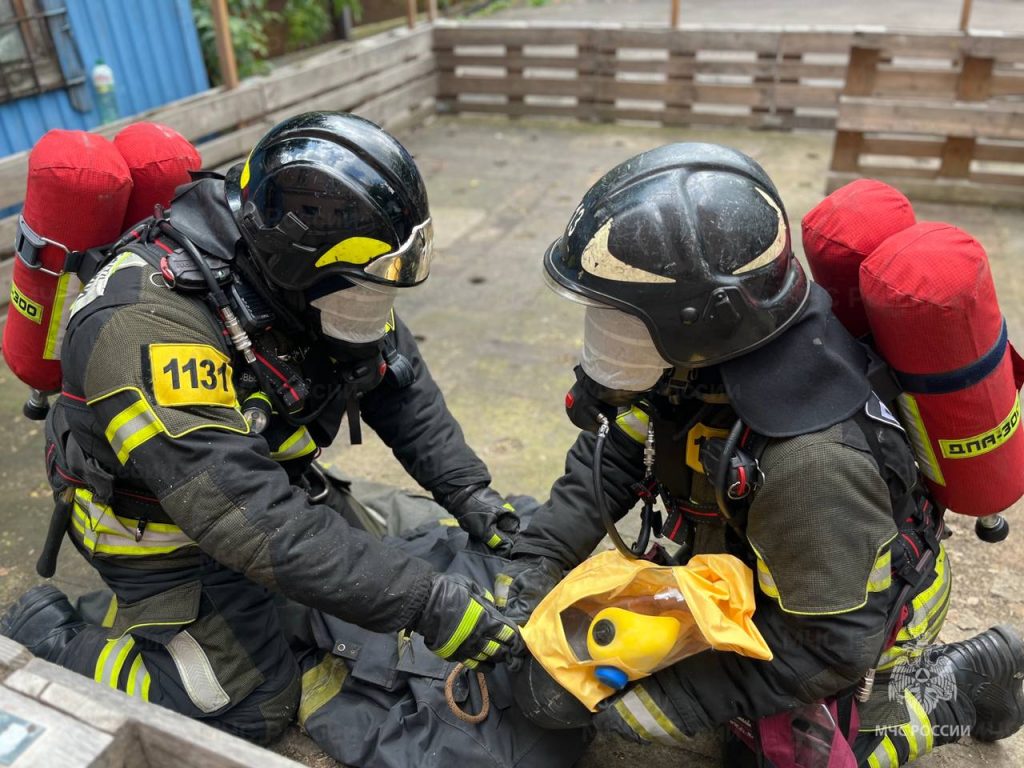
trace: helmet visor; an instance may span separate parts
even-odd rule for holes
[[[432,221],[429,217],[422,223],[413,228],[411,235],[397,250],[379,257],[365,266],[364,271],[367,278],[376,282],[390,284],[399,287],[416,285],[428,277],[433,254],[434,238]]]
[[[587,306],[585,312],[584,336],[581,363],[584,372],[591,378],[607,388],[635,392],[644,392],[654,387],[666,370],[672,366],[661,357],[645,325],[640,319],[619,310],[607,307]]]
[[[326,337],[358,344],[376,341],[384,336],[392,313],[396,287],[370,283],[350,278],[351,287],[331,292],[312,301],[311,305],[320,311],[321,328]]]

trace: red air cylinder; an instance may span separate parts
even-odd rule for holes
[[[1003,511],[1024,495],[1024,431],[1021,427],[1019,361],[1009,344],[985,251],[971,235],[946,223],[921,222],[888,238],[860,265],[860,290],[876,348],[895,371],[906,393],[900,397],[901,420],[914,444],[918,462],[936,500],[954,512],[981,517]]]
[[[152,215],[156,204],[168,206],[174,194],[175,188],[190,181],[189,171],[198,170],[201,164],[200,156],[194,146],[174,129],[156,123],[138,122],[130,125],[121,130],[114,139],[114,143],[129,168],[133,184],[133,188],[121,230],[126,231],[137,223]]]
[[[802,230],[804,250],[814,279],[829,292],[833,300],[833,312],[855,337],[863,336],[870,330],[861,300],[859,286],[860,263],[886,238],[915,224],[915,217],[908,199],[895,188],[876,180],[862,179],[850,183],[833,192],[808,213],[802,220]]]
[[[124,160],[110,141],[100,135],[79,131],[51,130],[39,140],[29,155],[27,189],[22,216],[28,226],[36,233],[73,251],[108,243],[118,239],[132,184],[131,177]],[[45,392],[59,390],[61,384],[60,347],[69,308],[81,286],[74,273],[61,274],[66,256],[64,248],[47,244],[39,253],[39,268],[32,268],[24,262],[31,256],[23,246],[14,263],[10,305],[3,333],[3,355],[13,373],[31,387]]]

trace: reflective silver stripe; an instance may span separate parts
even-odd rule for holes
[[[759,584],[764,594],[775,599],[779,599],[780,595],[775,581],[766,563],[758,557],[757,560],[757,572]]]
[[[136,521],[116,516],[108,505],[99,504],[94,501],[91,493],[84,489],[77,489],[75,497],[75,505],[72,518],[73,529],[82,535],[84,545],[93,552],[112,555],[138,555],[163,554],[188,546],[194,546],[195,542],[175,525],[150,522],[144,529],[141,538],[136,542]]]
[[[653,713],[649,711],[634,689],[620,699],[619,703],[629,712],[645,733],[641,735],[650,740],[669,746],[677,746],[680,741],[660,724]]]
[[[503,608],[507,605],[510,588],[513,578],[506,574],[500,573],[495,577],[494,592],[494,603],[499,608]]]
[[[891,586],[892,580],[891,573],[892,569],[891,564],[891,550],[886,544],[886,550],[883,554],[879,555],[868,578],[867,588],[869,592],[881,592],[887,590]]]
[[[210,713],[224,707],[230,702],[230,698],[219,683],[209,659],[198,642],[186,631],[181,631],[165,647],[174,662],[187,694],[195,706],[205,713]]]
[[[129,633],[119,638],[108,642],[99,656],[94,676],[95,681],[116,689],[122,668],[129,652],[134,645],[134,639]]]
[[[125,691],[128,695],[148,702],[150,682],[150,675],[143,660],[141,651],[139,651],[130,669]]]
[[[131,451],[154,435],[164,431],[164,427],[145,400],[140,399],[116,415],[109,423],[105,431],[105,436],[122,464],[126,464]]]
[[[900,726],[900,730],[907,739],[910,751],[909,763],[932,751],[934,740],[931,723],[923,706],[909,690],[904,690],[904,698],[910,719],[910,723]]]
[[[644,411],[637,407],[633,406],[617,415],[616,420],[616,425],[626,434],[632,439],[637,442],[642,443],[646,442],[649,422],[649,417]]]
[[[894,745],[890,737],[887,734],[868,759],[868,764],[869,768],[899,768],[899,759]]]
[[[317,446],[308,430],[304,427],[301,427],[290,436],[279,446],[277,450],[271,452],[271,458],[277,461],[284,461],[298,458],[314,451]]]

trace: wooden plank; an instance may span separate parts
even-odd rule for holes
[[[759,53],[775,53],[778,49],[780,34],[780,29],[749,27],[728,27],[724,26],[708,27],[697,26],[689,27],[685,26],[671,32],[669,49],[680,52],[687,51],[753,51]]]
[[[842,130],[915,133],[931,135],[1000,139],[1024,140],[1024,112],[1019,105],[994,103],[976,104],[965,102],[946,103],[920,100],[912,102],[890,99],[876,99],[844,96],[840,98],[839,126]]]
[[[960,76],[956,85],[956,97],[963,101],[985,101],[990,98],[993,70],[995,61],[991,58],[981,58],[970,54],[963,59]]]
[[[569,25],[531,24],[523,22],[487,23],[463,22],[456,23],[446,22],[439,22],[433,29],[435,48],[449,48],[462,45],[556,45],[579,44],[587,34],[590,25]]]
[[[492,94],[509,96],[542,95],[580,97],[593,91],[594,78],[564,79],[536,78],[474,77],[458,77],[442,74],[439,79],[440,92],[444,94]]]
[[[853,96],[861,96],[873,93],[880,54],[878,50],[859,46],[851,47],[847,71],[845,86],[843,93]]]
[[[1024,193],[1024,174],[995,173],[984,171],[977,171],[970,174],[970,180],[985,185],[998,185],[1010,188],[1016,187],[1018,190],[1018,195]],[[1023,196],[1016,205],[1022,205]]]
[[[1024,96],[1024,73],[1017,74],[1004,71],[997,71],[993,73],[990,96],[993,98],[999,98],[1008,96],[1019,97]]]
[[[239,84],[239,80],[234,48],[230,26],[230,18],[226,0],[210,0],[211,15],[213,20],[218,62],[222,84],[229,89],[236,88]]]
[[[840,86],[816,86],[812,87],[797,83],[779,83],[774,86],[774,100],[777,107],[782,108],[836,108],[838,104]]]
[[[974,160],[1007,163],[1024,163],[1024,144],[1003,144],[985,141],[980,141],[975,143],[974,152]]]
[[[912,139],[902,139],[868,136],[863,136],[859,151],[859,155],[871,155],[869,154],[896,156],[940,158],[945,141],[941,140],[918,138]]]
[[[923,180],[904,177],[897,174],[891,175],[876,174],[873,168],[870,176],[897,187],[914,202],[935,202],[961,204],[1021,206],[1024,200],[1020,186],[1005,184],[982,184],[965,180],[951,180],[935,179]],[[862,178],[862,174],[830,172],[827,177],[826,192],[831,192],[858,178]]]
[[[396,66],[307,100],[302,103],[302,110],[334,110],[349,111],[366,101],[395,89],[408,82],[421,79],[434,73],[435,69],[432,59],[413,59],[405,64]],[[296,110],[293,106],[267,116],[270,122],[275,123],[289,116]]]
[[[975,143],[975,138],[955,137],[950,137],[945,140],[941,155],[940,175],[946,177],[968,177]]]
[[[580,63],[578,55],[568,56],[544,56],[519,54],[515,56],[511,56],[506,53],[499,55],[485,55],[479,54],[469,55],[450,52],[438,52],[435,57],[440,70],[453,70],[458,67],[473,66],[479,66],[526,69],[530,68],[543,69],[576,69]]]
[[[880,97],[894,97],[903,96],[913,98],[923,97],[928,98],[942,98],[951,99],[956,91],[959,74],[952,70],[942,71],[919,69],[898,69],[880,66],[876,73],[873,87],[869,95]]]
[[[273,124],[271,120],[260,120],[244,128],[196,146],[202,158],[203,168],[213,168],[233,159],[247,155],[254,145]]]
[[[820,53],[839,53],[846,54],[851,46],[854,35],[851,28],[836,28],[813,29],[784,28],[779,35],[778,49],[781,54],[805,54],[809,52]]]
[[[352,50],[341,60],[331,60],[312,67],[297,67],[289,73],[268,78],[262,83],[267,111],[276,111],[376,73],[390,68],[413,58],[431,56],[431,37],[427,26],[399,38]]]
[[[863,134],[859,132],[842,130],[837,130],[835,137],[833,148],[831,170],[836,171],[856,171],[859,167],[859,156],[863,140]]]
[[[352,109],[354,113],[392,129],[396,126],[406,124],[417,114],[434,111],[434,99],[437,92],[437,73],[431,73],[425,77],[411,81],[400,87],[375,97]]]

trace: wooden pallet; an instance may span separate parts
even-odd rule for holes
[[[827,192],[866,175],[886,181],[918,200],[999,205],[1024,205],[1024,38],[989,35],[856,35],[851,48],[845,88],[841,98]]]
[[[668,125],[704,124],[786,129],[832,127],[853,29],[777,28],[684,26],[677,29],[603,24],[569,25],[510,23],[460,23],[436,26],[434,48],[440,73],[438,103],[441,111],[557,116],[591,120],[644,120]]]

